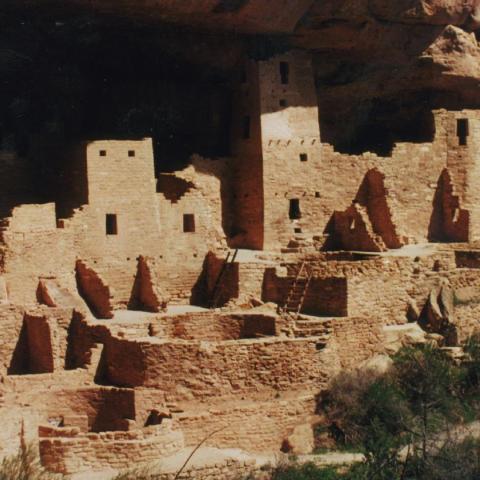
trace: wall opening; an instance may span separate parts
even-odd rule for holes
[[[220,0],[218,4],[213,8],[212,13],[231,13],[239,11],[246,3],[247,0]]]
[[[192,214],[184,214],[183,217],[183,231],[186,233],[194,233],[195,231],[195,216]]]
[[[308,154],[304,153],[302,153],[299,155],[300,161],[304,162],[308,161]]]
[[[293,220],[301,218],[300,201],[299,199],[290,199],[289,208],[289,218]]]
[[[109,235],[116,235],[118,234],[117,215],[115,214],[106,214],[106,234]]]
[[[161,424],[164,417],[159,414],[161,413],[157,410],[151,410],[150,413],[145,422],[145,427],[156,425],[160,425]]]
[[[282,107],[287,107],[288,105],[287,100],[285,99],[280,99],[279,102],[279,106]]]
[[[243,65],[241,69],[240,76],[241,85],[242,84],[247,84],[248,82],[248,76],[247,69],[246,65]]]
[[[457,134],[459,141],[459,145],[463,146],[467,145],[467,138],[469,134],[469,126],[468,119],[457,119]]]
[[[280,62],[280,69],[281,83],[284,84],[288,84],[289,82],[289,66],[288,62]]]
[[[136,153],[135,150],[129,150],[128,153],[128,157],[135,157]]]
[[[251,121],[250,116],[245,116],[243,119],[243,139],[249,139],[250,137],[250,127]]]
[[[99,152],[99,156],[104,157],[107,155],[107,154],[106,150],[100,150]]]

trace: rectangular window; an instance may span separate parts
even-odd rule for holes
[[[243,119],[243,139],[249,139],[250,137],[250,130],[251,124],[250,126],[251,121],[250,120],[250,116],[245,116]]]
[[[289,82],[289,66],[288,62],[280,62],[280,71],[281,83],[284,84],[288,84]]]
[[[135,157],[135,150],[129,150],[128,153],[128,157]]]
[[[293,220],[296,219],[300,219],[301,217],[300,204],[300,200],[298,199],[292,199],[290,200],[289,213],[289,218]]]
[[[106,234],[109,235],[117,235],[118,233],[117,220],[117,215],[115,214],[106,214]]]
[[[106,150],[100,150],[99,152],[99,156],[105,157],[107,154]]]
[[[231,13],[239,11],[246,3],[247,0],[220,0],[217,5],[213,8],[212,13]]]
[[[183,231],[186,233],[194,233],[195,231],[195,218],[193,214],[184,214],[183,217]]]
[[[469,128],[468,119],[457,119],[457,135],[459,139],[459,145],[463,145],[461,146],[467,145],[467,138],[469,134]]]
[[[285,99],[280,99],[279,101],[279,105],[282,107],[287,107],[287,100]]]
[[[246,84],[248,81],[248,77],[246,64],[245,66],[244,64],[241,70],[241,76],[240,74],[241,82],[242,84]]]
[[[308,161],[308,154],[304,153],[301,153],[299,157],[300,157],[300,161],[304,162]]]

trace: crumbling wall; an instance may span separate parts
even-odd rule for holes
[[[70,232],[56,228],[55,205],[50,203],[47,204],[29,204],[16,207],[12,210],[11,216],[3,220],[4,225],[0,237],[3,242],[2,267],[10,301],[19,304],[31,304],[37,301],[36,295],[39,277],[55,276],[61,279],[65,286],[73,288],[74,284],[74,278],[73,271],[75,263],[75,252],[73,246],[73,238]]]
[[[137,273],[133,290],[132,297],[130,300],[129,308],[144,310],[152,312],[158,312],[166,308],[167,300],[161,290],[159,282],[153,269],[153,260],[148,257],[141,256],[138,258],[137,269]]]
[[[81,260],[77,260],[76,265],[76,272],[78,288],[80,293],[94,314],[99,318],[113,318],[112,303],[112,294],[109,286],[97,272]]]
[[[33,315],[26,312],[24,319],[26,330],[26,335],[28,346],[28,373],[46,373],[54,371],[54,359],[52,341],[52,334],[50,326],[45,316],[41,315]]]
[[[444,169],[439,177],[437,189],[434,198],[432,215],[429,227],[429,240],[436,241],[468,242],[469,236],[469,212],[461,207],[458,195],[455,194],[455,189],[448,169]]]
[[[380,235],[376,235],[366,209],[355,203],[342,212],[334,212],[329,224],[327,231],[329,235],[328,240],[323,247],[326,250],[337,250],[358,251],[377,252],[386,251],[387,247]]]

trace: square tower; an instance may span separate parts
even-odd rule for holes
[[[238,90],[234,131],[236,217],[237,227],[241,234],[237,239],[240,245],[246,248],[275,249],[286,245],[297,234],[314,235],[318,216],[321,215],[318,200],[321,196],[321,149],[318,105],[310,56],[305,52],[293,50],[264,61],[248,61],[245,80]]]

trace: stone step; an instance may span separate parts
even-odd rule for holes
[[[297,324],[303,326],[313,326],[322,325],[325,327],[331,327],[331,320],[329,319],[319,319],[319,320],[299,318],[297,321]]]

